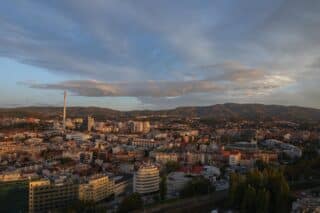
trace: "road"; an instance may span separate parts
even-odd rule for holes
[[[201,196],[190,198],[179,200],[175,202],[171,203],[168,203],[160,204],[156,206],[145,209],[141,212],[150,213],[159,213],[164,212],[168,213],[175,212],[173,213],[184,212],[209,212],[209,209],[213,208],[214,204],[220,201],[221,201],[227,197],[228,191],[224,190],[225,191],[221,191],[215,192],[209,195]]]

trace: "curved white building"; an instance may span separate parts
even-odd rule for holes
[[[145,194],[159,191],[159,185],[160,179],[159,174],[159,170],[156,166],[147,164],[149,165],[142,165],[136,173],[135,171],[134,178],[134,192],[140,193],[141,194]]]

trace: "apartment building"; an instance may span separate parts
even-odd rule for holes
[[[168,162],[169,161],[171,161],[178,162],[179,156],[177,153],[171,153],[161,152],[158,152],[154,153],[154,154],[156,162],[162,163],[164,164]]]
[[[29,184],[29,212],[32,213],[42,212],[46,212],[53,209],[59,209],[67,206],[78,198],[78,185],[70,182],[63,182],[60,180],[56,181],[44,180],[39,180],[37,181],[31,181]]]
[[[150,148],[154,148],[158,146],[159,146],[159,142],[152,139],[137,138],[133,139],[132,144],[132,145],[138,147]]]
[[[98,175],[91,176],[88,180],[88,181],[79,185],[79,200],[86,202],[98,202],[110,196],[114,193],[114,181],[110,179],[109,178],[108,176],[100,174],[96,174]]]
[[[149,164],[145,165],[142,165],[134,175],[134,192],[136,192],[142,194],[146,194],[155,192],[159,191],[159,185],[160,179],[159,174],[159,170],[156,166]]]

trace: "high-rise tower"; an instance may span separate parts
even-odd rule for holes
[[[133,184],[133,191],[142,194],[146,194],[155,192],[159,191],[159,184],[160,180],[159,173],[159,169],[155,166],[151,164],[145,164],[140,167],[139,170],[134,173]]]
[[[63,116],[63,128],[65,131],[66,125],[66,103],[67,93],[68,92],[64,91],[64,101]]]
[[[92,131],[93,127],[94,129],[95,122],[93,117],[89,116],[88,115],[87,122],[87,129],[89,132]]]

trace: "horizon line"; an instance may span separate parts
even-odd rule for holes
[[[320,107],[312,107],[300,105],[294,105],[272,104],[256,103],[252,102],[244,103],[229,102],[225,102],[225,103],[212,104],[206,105],[190,105],[178,106],[171,108],[151,109],[152,108],[135,109],[125,110],[121,110],[109,107],[94,106],[94,105],[83,106],[75,105],[67,106],[67,110],[69,108],[92,108],[107,109],[115,111],[123,112],[140,111],[159,111],[174,110],[179,108],[183,108],[204,107],[208,107],[220,105],[226,105],[230,104],[239,105],[255,105],[274,106],[291,107],[295,107],[311,109],[320,110]],[[32,108],[63,108],[63,105],[23,105],[19,106],[16,106],[0,107],[0,109],[11,109]]]

